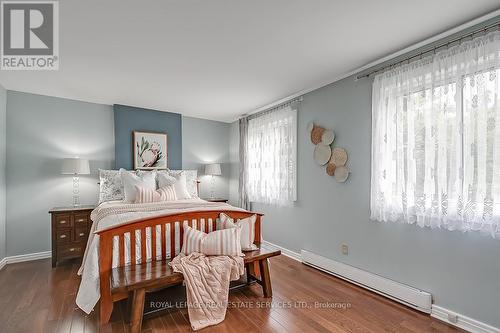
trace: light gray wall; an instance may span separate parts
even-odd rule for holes
[[[204,175],[204,168],[205,164],[214,163],[221,163],[222,176],[215,176],[215,195],[218,197],[228,198],[229,192],[229,177],[230,173],[229,152],[229,146],[230,124],[221,122],[189,117],[182,117],[182,153],[183,169],[197,169],[200,182],[200,197],[206,197],[210,196],[211,180],[211,176]]]
[[[498,308],[500,296],[499,280],[500,272],[500,241],[474,233],[464,233],[435,229],[421,228],[410,225],[369,221],[371,121],[371,80],[365,79],[356,81],[351,77],[305,95],[298,114],[298,200],[294,208],[278,208],[257,204],[253,205],[253,210],[264,213],[263,234],[264,239],[294,251],[307,250],[418,288],[432,293],[436,304],[499,327],[500,323]],[[323,167],[319,167],[313,160],[313,146],[310,142],[306,127],[308,121],[314,121],[325,127],[333,128],[336,134],[335,145],[347,149],[349,156],[348,165],[352,173],[346,183],[341,184],[326,175]],[[342,255],[340,249],[342,243],[349,244],[349,256]],[[232,133],[231,146],[237,145],[237,133]]]
[[[0,150],[0,162],[6,160],[6,172],[2,172],[0,163],[0,175],[6,175],[7,210],[6,215],[7,225],[4,233],[0,227],[0,236],[8,234],[6,252],[8,256],[46,251],[50,250],[50,222],[48,210],[55,206],[72,205],[72,176],[60,175],[61,158],[77,156],[90,159],[92,175],[80,177],[81,204],[95,204],[98,198],[97,168],[114,168],[114,130],[112,106],[88,103],[58,98],[11,91],[0,90],[0,124],[8,123],[6,134],[6,154],[2,155]],[[183,117],[183,145],[182,156],[184,169],[198,169],[201,181],[201,196],[208,196],[210,189],[209,177],[203,175],[203,164],[215,162],[221,163],[223,176],[216,178],[216,195],[227,198],[229,194],[229,144],[230,124],[202,119]],[[2,97],[7,101],[6,121],[1,122]],[[1,180],[0,176],[0,201],[2,193]],[[0,125],[0,136],[3,129]]]
[[[5,179],[6,175],[5,171],[6,159],[6,113],[7,93],[5,89],[0,85],[0,261],[5,257],[6,249],[6,183]]]
[[[46,251],[50,249],[50,221],[48,212],[53,206],[70,205],[72,201],[72,176],[60,174],[61,158],[78,156],[90,160],[91,175],[80,177],[81,204],[95,204],[98,198],[97,168],[112,168],[114,164],[114,148],[113,115],[111,106],[88,103],[58,98],[8,91],[7,96],[7,162],[6,166],[7,196],[7,256]]]

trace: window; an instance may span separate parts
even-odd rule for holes
[[[484,36],[440,52],[435,55],[376,76],[373,84],[372,137],[371,219],[381,221],[394,221],[463,231],[478,230],[497,238],[500,234],[500,31],[495,31]]]
[[[291,205],[296,199],[296,174],[297,152],[297,111],[289,106],[270,112],[249,120],[248,121],[247,148],[247,162],[248,182],[247,187],[248,197],[251,202],[258,202],[283,206]]]

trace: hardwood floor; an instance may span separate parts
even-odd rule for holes
[[[411,332],[464,332],[425,315],[363,289],[299,263],[283,256],[271,259],[271,274],[273,286],[273,300],[261,298],[261,286],[255,285],[232,291],[229,299],[231,307],[227,310],[226,319],[222,324],[201,330],[205,332]],[[50,259],[8,265],[0,271],[0,332],[69,332],[76,333],[87,332],[128,332],[128,327],[124,319],[125,305],[116,307],[109,324],[99,328],[96,314],[87,315],[76,306],[75,299],[79,284],[79,279],[76,274],[79,262],[70,262],[52,269]],[[191,332],[186,308],[162,312],[144,319],[142,332]],[[182,289],[173,290],[171,299],[162,297],[162,301],[177,300],[184,295]],[[314,308],[319,304],[324,308]]]

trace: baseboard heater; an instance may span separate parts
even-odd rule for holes
[[[303,263],[338,277],[384,296],[406,305],[423,312],[427,313],[431,313],[432,298],[432,294],[409,286],[360,269],[355,267],[326,258],[308,251],[302,250],[301,255]]]

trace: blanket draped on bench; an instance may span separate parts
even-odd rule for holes
[[[223,321],[225,317],[227,306],[230,281],[238,280],[244,273],[244,260],[242,257],[230,256],[208,256],[198,253],[193,253],[187,256],[181,254],[176,257],[169,263],[175,272],[183,273],[186,288],[189,318],[193,330],[198,330],[208,326],[215,325]]]

